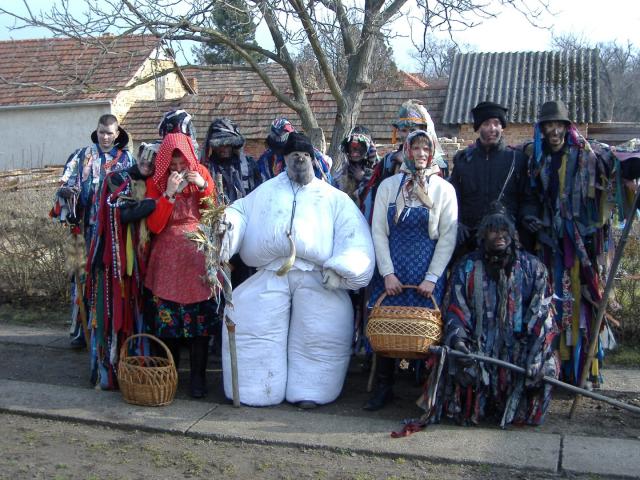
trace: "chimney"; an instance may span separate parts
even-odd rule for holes
[[[198,82],[197,78],[193,77],[188,80],[188,83],[191,89],[194,93],[194,94],[198,94]]]

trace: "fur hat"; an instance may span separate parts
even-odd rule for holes
[[[507,124],[506,115],[508,109],[497,103],[489,101],[485,101],[479,103],[471,110],[474,122],[474,131],[477,131],[482,123],[486,120],[493,118],[497,118],[500,122],[503,128],[506,128]]]
[[[548,122],[553,121],[561,121],[569,124],[572,123],[568,116],[568,110],[564,103],[558,99],[554,101],[549,101],[543,104],[540,110],[538,121],[538,123]]]
[[[213,120],[208,130],[206,140],[206,148],[225,146],[230,146],[234,148],[239,148],[243,146],[245,142],[244,138],[240,133],[237,127],[230,119],[224,118]]]
[[[314,155],[314,149],[312,144],[309,138],[303,134],[298,132],[291,132],[288,136],[287,141],[284,146],[282,150],[283,155],[287,155],[293,152],[299,151],[300,152],[306,152],[310,154],[313,159]]]

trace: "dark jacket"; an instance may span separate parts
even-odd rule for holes
[[[504,186],[504,192],[501,202],[508,210],[519,227],[523,214],[525,203],[535,202],[531,194],[527,174],[527,161],[525,155],[520,151],[505,145],[502,139],[497,146],[486,150],[477,139],[475,144],[457,153],[454,159],[454,166],[450,180],[456,191],[459,211],[459,221],[475,232],[483,217],[488,213],[492,202],[497,201]],[[506,185],[512,163],[514,168],[512,173]]]

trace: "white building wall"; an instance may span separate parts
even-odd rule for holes
[[[111,113],[110,103],[86,105],[65,105],[31,108],[0,108],[0,171],[22,168],[36,168],[48,165],[63,165],[72,151],[91,144],[90,135],[96,129],[98,119],[102,114]]]

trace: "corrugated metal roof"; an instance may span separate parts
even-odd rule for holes
[[[444,124],[459,124],[472,123],[471,110],[477,103],[487,100],[499,103],[508,108],[508,121],[514,123],[534,123],[540,106],[547,101],[560,99],[568,106],[570,117],[577,123],[600,122],[600,65],[598,49],[579,49],[566,51],[489,53],[464,53],[455,56],[449,81],[443,119]]]

